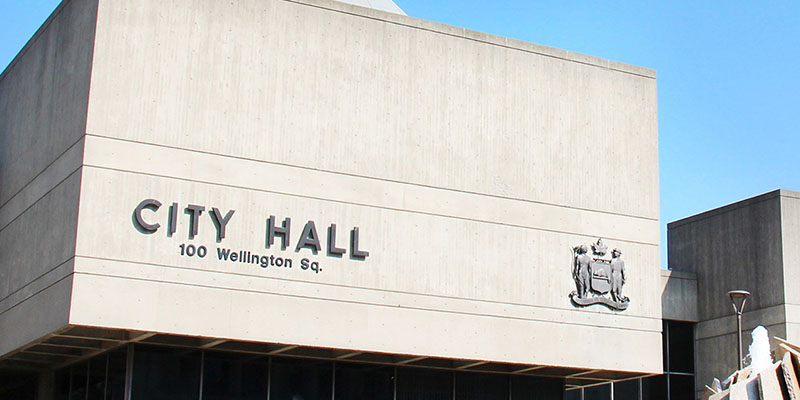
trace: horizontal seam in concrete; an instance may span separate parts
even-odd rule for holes
[[[2,204],[0,204],[0,210],[4,207],[17,196],[22,192],[40,176],[46,172],[52,165],[56,163],[71,150],[84,139],[84,135],[81,135],[78,139],[65,150],[59,154],[48,164],[17,191]]]
[[[289,294],[277,293],[247,289],[241,289],[223,288],[207,285],[190,284],[163,280],[148,279],[125,276],[106,275],[86,272],[74,272],[75,275],[84,275],[129,280],[135,280],[148,282],[205,288],[229,291],[236,291],[252,293],[265,294],[275,296],[334,302],[383,307],[386,308],[405,309],[450,314],[457,314],[481,317],[509,319],[514,320],[540,322],[562,325],[575,326],[585,326],[600,329],[605,329],[631,331],[654,333],[661,333],[660,329],[652,330],[603,326],[579,323],[570,323],[541,319],[516,317],[499,315],[442,310],[420,307],[415,307],[356,301],[348,301],[339,299],[335,299]]]
[[[765,310],[775,309],[779,309],[778,310],[783,308],[785,303],[780,304],[767,306],[755,310],[749,311],[745,310],[743,316],[745,319],[747,315],[751,315],[754,313],[770,312]],[[725,319],[734,318],[736,317],[736,314],[730,314],[724,316],[708,319],[703,320],[699,322],[706,323],[716,321],[720,321]]]
[[[769,313],[775,310],[782,311],[784,321],[778,322],[767,326],[773,326],[782,324],[786,324],[785,317],[786,317],[784,304],[780,304],[778,305],[770,306],[752,311],[749,312],[745,311],[743,318],[747,318],[747,314],[752,316],[752,313]],[[735,320],[736,314],[710,319],[698,321],[695,325],[707,325],[721,323],[724,319]],[[717,337],[715,336],[704,336],[701,338],[713,337]],[[717,336],[722,336],[729,333],[725,333]],[[731,333],[735,333],[735,330],[731,332]],[[698,340],[702,337],[697,337]]]
[[[736,335],[737,333],[734,327],[734,330],[729,332],[719,334],[710,336],[696,337],[695,336],[695,341],[700,341],[718,338],[725,336]],[[773,327],[781,325],[785,325],[787,323],[782,322],[780,323],[779,323],[767,325],[764,327],[768,329],[771,327]]]
[[[650,79],[655,79],[655,77],[644,74],[612,67],[609,65],[606,66],[547,53],[528,49],[524,49],[490,41],[473,38],[463,35],[426,28],[407,23],[403,23],[398,21],[393,21],[381,18],[324,6],[317,4],[311,4],[300,1],[290,0],[284,0],[284,1],[310,7],[317,8],[340,13],[383,22],[391,24],[448,36],[504,48],[547,57],[575,63],[623,73]],[[466,31],[472,31],[483,35],[487,35],[498,38],[507,39],[506,37],[471,30],[461,27],[452,27]],[[409,18],[416,18],[407,15],[403,16],[394,13],[393,16]],[[425,21],[446,26],[451,26],[437,22],[425,20]],[[613,61],[597,58],[609,62]],[[614,61],[615,63],[624,64],[620,62]],[[519,40],[526,44],[527,42]],[[537,46],[548,47],[543,45]],[[513,40],[517,39],[507,38]]]
[[[412,186],[482,196],[506,200],[510,200],[575,210],[645,220],[658,222],[659,218],[655,218],[609,211],[597,210],[532,200],[512,197],[500,196],[488,193],[470,191],[451,188],[441,187],[411,182],[407,182],[371,176],[342,172],[332,171],[290,164],[268,161],[245,157],[224,154],[160,144],[87,133],[86,136],[110,140],[134,143],[183,151],[192,152],[226,158],[256,162],[266,164],[282,166],[286,167],[335,175],[340,175]],[[113,169],[100,166],[94,166],[100,168]]]
[[[29,210],[50,194],[54,190],[62,184],[69,179],[76,173],[81,170],[82,166],[83,165],[79,165],[75,170],[70,173],[64,178],[46,192],[39,198],[27,207],[18,215],[8,222],[9,223],[2,227],[0,227],[0,233],[12,224]]]
[[[35,283],[40,279],[44,277],[60,267],[65,264],[74,259],[74,256],[70,256],[69,258],[46,271],[35,278],[28,283],[10,293],[4,297],[0,299],[0,303],[4,301],[18,292]]]
[[[689,277],[684,277],[668,275],[661,275],[662,278],[667,278],[670,280],[681,280],[692,281],[696,281],[698,280],[697,278]]]
[[[239,186],[222,183],[204,181],[185,178],[178,178],[164,175],[139,172],[106,167],[84,163],[84,167],[86,167],[137,175],[151,176],[165,179],[225,187],[264,193],[270,193],[285,196],[309,199],[376,209],[380,209],[405,213],[430,216],[495,225],[566,235],[585,236],[593,236],[581,233],[555,230],[518,225],[458,216],[439,214],[429,212],[409,210],[368,204],[337,200],[298,194],[288,193],[270,190]],[[612,237],[605,237],[605,239],[627,243],[648,246],[658,246],[658,243],[650,243]]]
[[[75,258],[83,258],[123,263],[136,264],[141,264],[150,266],[217,274],[238,276],[256,279],[297,283],[312,285],[328,286],[347,289],[354,289],[373,292],[398,294],[450,300],[454,300],[503,305],[517,306],[549,310],[572,313],[580,313],[580,311],[547,306],[534,305],[493,300],[479,299],[422,293],[410,292],[388,289],[381,289],[320,282],[315,282],[293,279],[254,275],[235,272],[214,271],[205,269],[177,266],[172,265],[115,259],[83,255],[76,255]],[[654,320],[661,320],[661,318],[649,317],[637,315],[628,315],[619,313],[609,314],[595,313],[597,314],[612,317],[619,317],[635,319]],[[102,276],[102,274],[90,273],[94,275]]]
[[[72,272],[36,292],[27,297],[13,306],[4,311],[0,312],[0,318],[6,313],[21,305],[35,296],[50,288],[73,275]]]

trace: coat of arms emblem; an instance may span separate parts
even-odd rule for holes
[[[610,259],[607,255],[608,246],[603,243],[601,238],[595,243],[591,244],[591,256],[589,252],[589,246],[581,245],[573,247],[573,258],[572,273],[577,289],[570,294],[571,301],[577,306],[589,306],[595,304],[602,304],[612,309],[621,310],[627,309],[630,300],[622,294],[622,288],[626,281],[625,264],[621,258],[622,252],[618,249],[612,250]]]

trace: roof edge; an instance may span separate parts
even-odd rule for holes
[[[781,197],[788,197],[800,199],[800,192],[796,192],[783,189],[777,189],[752,197],[748,198],[716,208],[680,219],[667,224],[668,230],[726,213],[730,212],[737,209],[750,206],[761,202]]]
[[[282,0],[289,2],[311,6],[387,22],[408,27],[461,38],[498,46],[593,66],[652,79],[656,79],[656,70],[574,52],[481,32],[421,19],[411,16],[392,13],[333,0]]]

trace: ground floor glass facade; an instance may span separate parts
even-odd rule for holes
[[[130,400],[323,400],[351,400],[355,399],[390,400],[562,400],[564,380],[516,375],[468,372],[412,367],[399,367],[383,365],[214,351],[149,345],[131,345],[98,356],[58,371],[56,377],[56,399],[61,400],[124,400],[126,390],[130,390]]]
[[[622,381],[582,388],[571,389],[566,392],[565,400],[672,400],[695,399],[694,329],[695,323],[663,320],[663,346],[664,374],[645,378]]]

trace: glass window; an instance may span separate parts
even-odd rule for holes
[[[431,370],[411,368],[400,368],[397,372],[397,400],[452,400],[453,394],[453,389],[452,372],[448,371]]]
[[[108,367],[105,399],[108,400],[125,400],[124,399],[127,359],[127,345],[108,353]]]
[[[667,320],[662,320],[662,368],[664,372],[668,371],[668,348],[669,328],[669,324]]]
[[[55,400],[68,400],[69,398],[71,374],[70,373],[70,368],[64,368],[55,373],[55,385],[54,396]],[[1,390],[0,394],[2,394]]]
[[[88,362],[83,362],[70,367],[72,377],[71,380],[69,399],[72,400],[85,400],[88,374]]]
[[[108,356],[107,354],[103,354],[89,360],[89,371],[86,400],[104,400],[106,379],[106,365]]]
[[[267,396],[268,361],[266,357],[244,354],[212,352],[206,352],[204,357],[203,376],[203,400],[264,400]]]
[[[605,384],[607,385],[596,386],[584,388],[584,400],[611,400],[611,384]]]
[[[332,395],[333,375],[333,362],[304,359],[281,358],[275,357],[271,362],[270,400],[330,400]]]
[[[574,389],[572,390],[566,391],[565,396],[565,400],[582,400],[582,394],[581,389]]]
[[[623,381],[614,383],[614,399],[639,399],[639,382],[638,378],[633,380]]]
[[[37,399],[37,386],[38,374],[34,372],[20,371],[16,371],[7,369],[0,372],[0,399],[7,400],[32,400]],[[62,397],[55,397],[60,399]]]
[[[670,374],[669,379],[670,395],[671,399],[691,399],[695,398],[694,376],[688,375],[676,375]]]
[[[136,346],[133,353],[134,361],[132,380],[132,400],[197,400],[199,395],[201,352],[196,350],[175,348]]]
[[[668,369],[667,371],[671,372],[694,373],[694,345],[693,324],[689,323],[673,321],[667,321],[669,334],[668,339],[669,352]]]
[[[642,400],[667,400],[667,396],[666,375],[659,375],[642,379]]]
[[[526,376],[512,375],[510,381],[511,400],[562,400],[562,395],[564,388],[563,380],[559,379],[539,378]]]
[[[336,363],[335,395],[335,399],[340,400],[366,399],[377,400],[392,400],[394,395],[394,367],[364,364]]]
[[[507,375],[496,374],[474,373],[459,373],[455,374],[456,392],[455,400],[508,400],[509,379]]]

